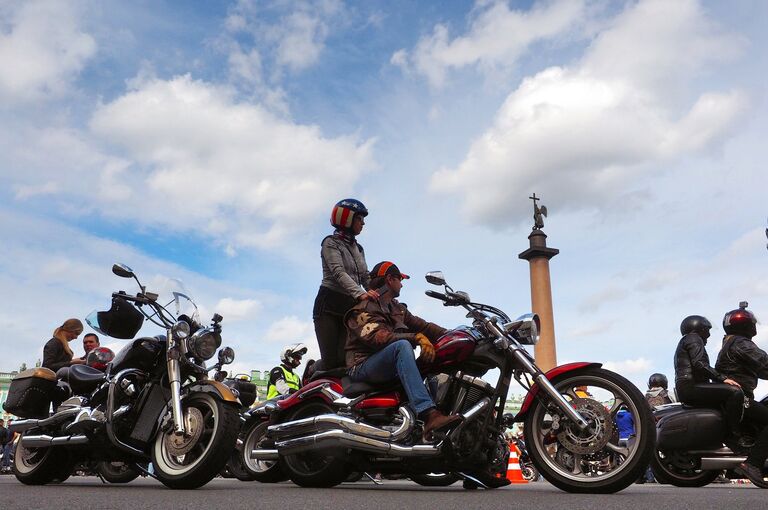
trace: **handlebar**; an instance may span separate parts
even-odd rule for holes
[[[431,290],[424,291],[427,296],[441,300],[445,302],[449,300],[448,296],[439,292]]]

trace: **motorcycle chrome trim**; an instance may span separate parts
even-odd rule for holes
[[[35,427],[45,427],[58,424],[59,423],[78,414],[81,409],[82,408],[79,407],[75,408],[71,408],[60,411],[45,419],[31,419],[19,420],[11,423],[8,428],[12,432],[22,432]]]
[[[394,432],[362,423],[346,417],[333,414],[326,414],[274,425],[268,427],[267,435],[279,440],[306,433],[319,432],[323,429],[333,429],[340,428],[347,432],[360,436],[386,440],[397,441],[408,435],[413,428],[415,420],[411,411],[406,406],[402,406],[398,409],[403,421]]]
[[[171,403],[174,431],[177,435],[183,435],[185,431],[183,419],[183,415],[181,403],[181,386],[180,363],[178,359],[174,359],[171,353],[176,349],[177,345],[170,330],[167,331],[168,352],[167,369],[171,392]]]
[[[462,414],[465,423],[466,422],[472,420],[478,413],[482,412],[485,408],[489,406],[491,402],[490,398],[485,397],[476,404],[466,412]]]
[[[116,413],[126,405],[115,411],[115,397],[118,385],[126,376],[133,374],[137,374],[143,376],[144,372],[138,369],[129,369],[121,370],[109,383],[109,388],[107,400],[106,429],[109,440],[120,449],[126,452],[143,457],[147,457],[143,452],[125,443],[118,439],[114,431],[114,418],[120,415]]]
[[[570,404],[556,389],[549,380],[542,372],[535,377],[536,383],[550,396],[564,413],[579,429],[583,430],[588,427],[588,423]]]
[[[279,459],[278,450],[274,449],[255,449],[251,451],[250,458],[261,461],[275,461]]]
[[[701,464],[700,468],[703,470],[715,470],[732,469],[736,467],[740,464],[746,461],[747,456],[739,456],[735,457],[701,457]]]
[[[355,449],[392,457],[426,457],[435,456],[440,453],[439,445],[425,445],[405,446],[351,434],[339,429],[335,429],[313,435],[291,439],[276,443],[276,447],[281,455],[288,455],[302,453],[319,449],[343,447]]]
[[[26,448],[52,447],[57,446],[65,446],[86,444],[90,441],[87,436],[83,435],[53,437],[48,435],[36,435],[32,436],[23,436],[21,439],[21,445]]]

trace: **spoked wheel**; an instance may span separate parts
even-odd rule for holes
[[[530,463],[525,465],[521,464],[521,473],[523,477],[526,481],[536,481],[539,479],[540,475],[537,469]]]
[[[668,483],[680,487],[703,487],[714,481],[721,472],[718,470],[700,470],[698,459],[686,454],[674,451],[666,452],[656,450],[651,461],[651,468],[656,479],[660,483]]]
[[[543,393],[535,400],[525,419],[524,431],[530,457],[544,478],[562,490],[579,493],[611,493],[620,491],[636,481],[646,469],[655,446],[655,429],[650,409],[643,396],[635,386],[623,377],[605,369],[588,369],[564,374],[552,381],[554,386],[590,424],[585,430],[579,430]],[[635,432],[626,444],[619,442],[618,426],[632,422]]]
[[[449,486],[456,482],[460,479],[460,476],[453,473],[429,473],[425,474],[415,474],[410,476],[410,479],[420,485],[431,487],[444,487]]]
[[[191,395],[182,401],[182,409],[185,426],[185,434],[180,436],[171,429],[159,432],[156,437],[151,452],[156,475],[161,482],[170,488],[181,489],[193,489],[204,485],[221,471],[235,446],[238,430],[239,418],[237,409],[220,401],[209,394],[200,392]]]
[[[26,433],[25,432],[17,444],[14,457],[13,471],[17,479],[24,484],[33,485],[42,485],[50,483],[60,483],[64,481],[70,476],[74,466],[66,449],[61,447],[28,448],[21,445],[21,441]]]
[[[343,460],[344,451],[337,449],[310,451],[308,452],[282,456],[280,461],[281,467],[291,480],[298,485],[304,487],[332,487],[344,482],[351,470],[350,466]],[[330,407],[320,401],[316,401],[300,406],[288,417],[288,422],[300,419],[334,412]]]
[[[287,476],[282,470],[278,461],[266,461],[249,458],[251,451],[255,449],[259,443],[265,436],[269,423],[265,421],[263,422],[257,422],[250,426],[246,432],[244,438],[242,450],[237,451],[241,465],[251,480],[255,480],[264,483],[274,483],[286,480]]]

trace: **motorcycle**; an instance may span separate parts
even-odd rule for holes
[[[657,446],[651,461],[651,468],[658,483],[667,483],[681,487],[703,487],[716,480],[724,470],[731,470],[746,460],[750,449],[743,452],[735,452],[725,445],[724,440],[728,432],[721,411],[716,409],[696,408],[679,403],[674,403],[656,407],[655,414],[657,433]],[[757,437],[757,430],[748,423],[744,423],[744,434]],[[768,396],[760,402],[764,405],[768,405]],[[764,475],[768,473],[764,467]]]
[[[523,478],[527,481],[536,481],[539,479],[540,475],[532,461],[526,447],[525,443],[521,438],[513,437],[512,441],[519,452],[518,457],[519,464]]]
[[[564,491],[583,493],[610,493],[622,490],[634,482],[646,468],[656,444],[651,413],[641,393],[631,382],[596,363],[570,363],[542,373],[524,346],[538,342],[539,320],[535,314],[525,314],[514,321],[496,307],[470,301],[469,294],[451,289],[440,271],[426,274],[427,283],[444,287],[442,292],[428,290],[426,295],[443,301],[444,305],[465,308],[473,325],[456,328],[435,341],[435,357],[429,364],[420,358],[416,360],[437,408],[447,414],[460,414],[463,420],[432,444],[422,440],[423,425],[410,408],[398,380],[384,386],[352,381],[340,370],[315,373],[311,382],[289,397],[276,402],[264,437],[249,454],[253,460],[276,462],[294,483],[308,487],[331,487],[343,482],[351,471],[402,475],[424,479],[431,474],[452,474],[464,480],[466,488],[503,486],[510,452],[503,433],[507,426],[503,418],[504,405],[512,378],[529,391],[514,421],[523,423],[532,462],[546,479]],[[637,428],[636,438],[628,444],[619,444],[614,418],[619,409],[631,413]],[[493,368],[500,372],[495,386],[481,378]]]
[[[141,290],[133,296],[121,291],[112,294],[112,305],[109,311],[95,312],[85,319],[91,327],[105,335],[130,341],[102,371],[85,365],[71,365],[67,378],[73,394],[63,395],[53,372],[44,368],[29,369],[13,379],[4,408],[22,418],[12,424],[13,430],[21,433],[14,459],[14,475],[23,483],[37,486],[65,478],[71,473],[74,465],[86,461],[124,462],[139,472],[153,476],[171,489],[195,489],[207,483],[221,470],[235,445],[238,428],[239,400],[227,386],[209,378],[205,362],[213,357],[221,345],[221,316],[215,313],[209,327],[198,322],[196,305],[185,293],[173,292],[171,300],[162,305],[158,294],[147,291],[129,267],[116,263],[111,270],[119,277],[134,279]],[[135,338],[145,319],[166,330],[164,335]],[[228,347],[218,351],[220,363],[225,364],[234,361],[234,351]],[[153,473],[149,473],[143,465],[152,462]],[[53,400],[54,412],[48,415]]]

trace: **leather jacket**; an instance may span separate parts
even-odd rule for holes
[[[742,336],[734,335],[726,335],[723,340],[723,345],[717,359],[716,369],[741,385],[745,395],[754,400],[754,389],[756,388],[758,379],[768,379],[768,354],[757,346],[752,340]]]
[[[675,375],[676,385],[691,383],[708,382],[711,380],[722,382],[727,378],[710,366],[707,352],[705,348],[706,342],[701,336],[694,332],[683,336],[678,345],[675,352],[674,359]]]

